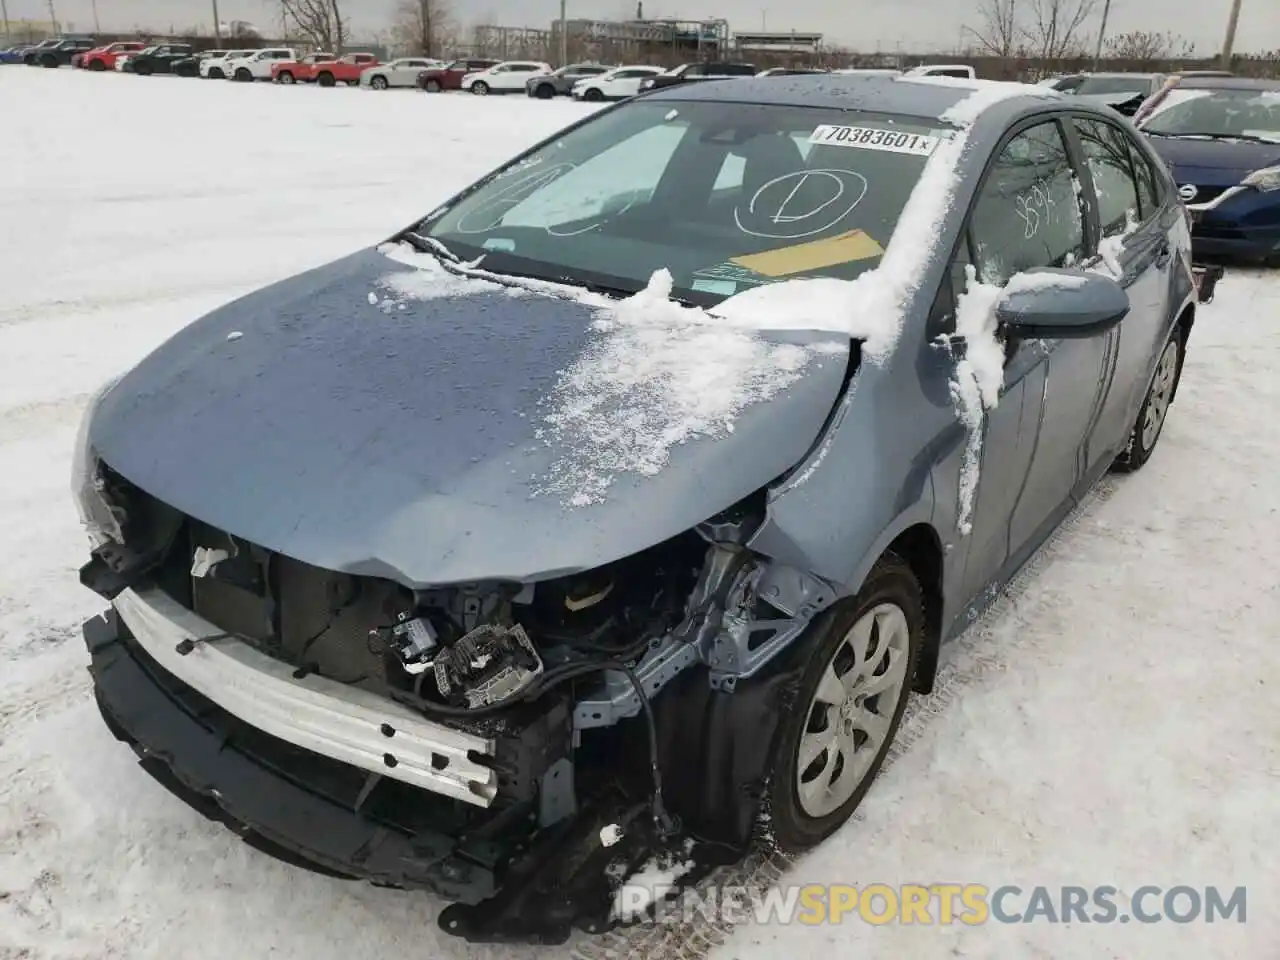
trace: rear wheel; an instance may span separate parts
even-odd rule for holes
[[[281,71],[277,76],[277,81],[283,84],[291,85],[296,82],[295,78],[292,72],[285,70],[287,71]]]
[[[489,86],[483,81],[476,81],[471,88],[472,93],[479,96],[486,96],[489,94],[490,90]]]
[[[889,554],[877,563],[857,596],[832,608],[814,622],[805,640],[809,653],[793,706],[783,723],[774,751],[769,810],[777,844],[784,850],[797,851],[815,845],[839,828],[852,814],[877,776],[903,716],[924,634],[922,594],[915,576],[902,560]]]
[[[319,74],[316,79],[319,86],[324,87],[333,87],[337,84],[334,75],[330,72],[326,71]]]
[[[376,90],[386,90],[389,85],[387,78],[384,76],[379,75],[372,78],[370,84],[371,87]]]
[[[1161,354],[1153,377],[1124,451],[1115,460],[1113,466],[1118,472],[1132,472],[1141,468],[1150,457],[1159,439],[1180,377],[1184,346],[1181,328],[1175,330]]]

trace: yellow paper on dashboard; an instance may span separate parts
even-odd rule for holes
[[[883,247],[863,230],[853,230],[827,238],[737,257],[730,260],[733,264],[770,277],[780,277],[817,270],[844,263],[872,259],[885,253]]]

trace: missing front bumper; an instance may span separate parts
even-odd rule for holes
[[[477,806],[489,807],[497,792],[497,775],[492,767],[477,762],[473,757],[493,757],[494,741],[437,724],[375,694],[312,674],[299,675],[288,665],[221,631],[156,588],[127,589],[115,597],[112,604],[138,645],[165,671],[252,727],[306,750],[393,779]]]
[[[166,672],[136,642],[114,608],[83,625],[99,709],[117,738],[131,745],[149,772],[195,809],[251,838],[260,838],[268,850],[340,874],[387,885],[430,890],[450,900],[476,904],[493,895],[498,886],[492,854],[482,847],[470,849],[459,837],[421,824],[413,825],[378,806],[383,795],[368,801],[367,780],[347,765],[299,751],[291,745],[248,727]]]

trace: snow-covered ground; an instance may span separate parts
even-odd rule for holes
[[[438,900],[315,876],[269,859],[175,801],[106,732],[92,704],[77,625],[101,604],[75,581],[85,550],[66,480],[77,417],[89,391],[193,318],[240,293],[381,239],[514,151],[584,114],[580,105],[507,99],[282,88],[0,68],[5,135],[0,140],[0,669],[0,958],[158,957],[527,957],[547,951],[475,948],[437,937]],[[868,957],[1273,957],[1280,929],[1273,905],[1280,892],[1280,712],[1274,707],[1280,666],[1278,370],[1280,366],[1280,276],[1233,271],[1194,331],[1182,386],[1157,455],[1138,476],[1107,480],[991,619],[949,650],[940,692],[918,702],[894,758],[852,824],[790,871],[784,883],[968,883],[1135,888],[1142,885],[1249,886],[1247,923],[974,926],[758,926],[633,938],[631,953],[762,960],[817,954]]]

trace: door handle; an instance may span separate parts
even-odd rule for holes
[[[1172,256],[1172,249],[1170,244],[1166,238],[1157,249],[1155,259],[1156,266],[1162,269],[1167,267],[1171,260]]]

